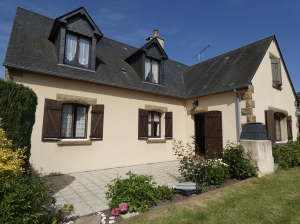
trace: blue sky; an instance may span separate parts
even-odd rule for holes
[[[49,17],[53,19],[82,6],[86,9],[104,35],[112,39],[138,47],[144,44],[146,38],[153,35],[153,30],[157,28],[159,32],[159,36],[165,39],[165,50],[169,58],[191,66],[199,61],[196,56],[209,42],[212,47],[204,51],[204,60],[211,58],[275,34],[281,51],[296,92],[300,92],[300,0],[217,0],[185,0],[153,0],[149,1],[137,0],[111,0],[107,1],[75,0],[70,1],[64,0],[39,1],[35,0],[0,0],[0,61],[3,63],[16,9],[18,6]],[[0,71],[0,78],[4,78],[4,66]]]

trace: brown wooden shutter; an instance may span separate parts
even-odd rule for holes
[[[292,125],[292,116],[288,116],[287,119],[287,127],[288,141],[293,141]]]
[[[214,150],[216,153],[218,157],[220,157],[222,153],[223,144],[222,133],[222,112],[220,111],[209,111],[204,114],[205,134],[205,151],[210,150]]]
[[[102,140],[103,138],[103,132],[104,114],[104,105],[94,105],[92,106],[91,117],[91,131],[90,138],[93,139],[97,139]]]
[[[280,58],[273,58],[272,60],[271,58],[272,72],[273,83],[277,85],[277,86],[281,86],[282,85],[281,68]]]
[[[270,110],[265,110],[265,121],[268,137],[269,140],[273,143],[275,143],[276,139],[276,130],[274,116],[274,111]]]
[[[43,127],[42,136],[42,140],[45,141],[57,141],[60,137],[61,127],[62,107],[62,103],[59,101],[54,100],[50,99],[45,99],[44,112]]]
[[[165,115],[165,138],[168,139],[173,138],[172,131],[172,112],[166,112]]]
[[[138,139],[140,140],[144,140],[148,139],[148,117],[149,113],[148,111],[143,109],[139,109],[138,122]]]

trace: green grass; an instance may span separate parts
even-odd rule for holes
[[[257,179],[253,179],[245,183],[238,186],[232,186],[219,196],[211,197],[207,200],[203,200],[204,194],[197,198],[193,198],[189,206],[178,204],[165,208],[162,210],[153,211],[148,214],[146,213],[140,216],[127,221],[126,223],[153,223],[157,224],[164,223],[203,223],[207,224],[214,223],[252,223],[300,223],[300,168],[294,168],[287,171],[280,171],[262,178]],[[197,199],[205,202],[199,203],[205,206],[197,206]]]

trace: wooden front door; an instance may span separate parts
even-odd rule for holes
[[[205,140],[204,123],[204,113],[194,114],[195,128],[195,138],[197,146],[198,146],[198,151],[197,148],[195,153],[202,155],[206,154],[205,153]]]
[[[222,112],[220,111],[211,111],[204,113],[204,118],[205,146],[205,151],[210,150],[214,150],[219,158],[220,157],[221,157],[223,145],[222,144]]]

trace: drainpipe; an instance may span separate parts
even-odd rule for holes
[[[237,127],[237,140],[239,143],[240,139],[241,128],[240,115],[240,102],[239,95],[236,91],[236,89],[234,89],[234,93],[236,94],[236,111]]]

